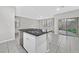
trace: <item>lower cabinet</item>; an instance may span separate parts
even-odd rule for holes
[[[43,53],[47,52],[47,43],[45,42],[42,44],[38,47],[37,46],[37,51],[35,52],[39,53]]]
[[[36,52],[40,53],[44,53],[47,52],[47,45],[46,34],[39,36],[36,38]]]
[[[47,47],[46,34],[40,35],[42,36],[36,36],[29,34],[25,32],[23,32],[23,46],[26,50],[28,53],[43,53],[47,52]]]
[[[31,53],[31,52],[35,52],[35,39],[34,39],[27,37],[25,38],[24,36],[23,41],[23,45],[26,50]]]

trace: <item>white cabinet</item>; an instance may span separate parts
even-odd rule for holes
[[[50,53],[56,53],[58,48],[58,35],[55,34],[51,32],[49,32],[48,35],[48,49]]]
[[[47,42],[44,42],[44,43],[37,47],[37,52],[39,53],[43,53],[47,52]]]
[[[35,52],[35,37],[29,34],[24,32],[23,35],[23,45],[25,49],[29,52]]]
[[[36,51],[39,53],[43,53],[47,52],[47,43],[46,38],[46,34],[36,37]]]
[[[41,36],[36,36],[29,34],[25,32],[23,32],[23,47],[30,53],[43,53],[47,52],[47,47],[46,34],[40,35]]]
[[[23,45],[26,50],[30,53],[39,53],[52,52],[56,52],[58,48],[58,44],[59,46],[58,41],[59,43],[58,39],[58,35],[56,35],[51,32],[49,32],[49,33],[38,36],[32,35],[25,32],[23,34]]]
[[[38,22],[39,25],[39,29],[45,30],[45,32],[47,28],[47,31],[52,31],[54,28],[54,19],[52,18],[48,19],[44,19],[38,20],[39,24]]]

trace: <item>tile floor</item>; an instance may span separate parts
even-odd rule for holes
[[[18,46],[15,40],[13,40],[5,43],[0,44],[0,53],[26,53],[26,52],[19,44]]]
[[[58,48],[57,52],[60,53],[79,53],[79,38],[78,37],[74,37],[70,36],[59,35],[58,46]]]
[[[79,37],[66,36],[62,35],[58,35],[58,39],[57,36],[53,35],[52,41],[50,42],[53,42],[49,44],[49,52],[52,53],[79,53]],[[53,39],[54,39],[54,40],[53,41]]]
[[[52,38],[52,41],[51,41],[52,43],[49,44],[49,53],[79,53],[79,38],[78,37],[72,37],[72,36],[64,36],[64,35],[59,35],[59,36],[58,35],[56,36],[56,35],[51,36],[54,38]],[[16,43],[16,40],[10,41],[8,42],[0,44],[0,53],[26,53],[26,51],[22,47]],[[58,37],[57,37],[58,36]]]

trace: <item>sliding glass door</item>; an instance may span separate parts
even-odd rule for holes
[[[62,53],[67,52],[65,53],[70,52],[68,53],[73,52],[79,52],[79,45],[78,47],[79,43],[79,18],[77,17],[73,17],[75,18],[69,18],[59,19],[58,23],[59,31],[59,52],[64,52]]]
[[[65,35],[68,36],[78,36],[78,27],[79,27],[78,23],[79,19],[78,21],[79,18],[67,18],[63,19],[59,19],[59,23],[58,21],[59,25],[58,28],[59,26],[59,34]]]

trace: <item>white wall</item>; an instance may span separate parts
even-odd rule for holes
[[[32,28],[39,28],[38,20],[31,19],[26,17],[16,16],[16,20],[19,20],[20,24],[18,25],[20,25],[19,29],[23,29]]]
[[[20,16],[27,17],[35,19],[43,18],[41,19],[47,18],[51,18],[56,14],[57,14],[70,11],[73,10],[79,9],[79,6],[64,6],[64,7],[60,9],[60,11],[55,10],[58,8],[60,8],[60,6],[16,6],[16,16]]]
[[[79,9],[77,10],[76,10],[68,12],[57,14],[53,17],[60,19],[59,18],[61,19],[62,18],[70,18],[75,17],[79,17]]]
[[[15,27],[14,29],[15,25],[14,23],[15,19],[15,11],[14,7],[3,7],[5,6],[2,7],[1,5],[0,10],[0,43],[3,42],[11,40],[14,40],[15,38]]]

